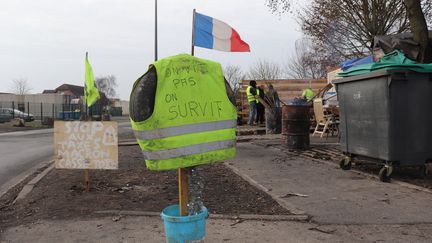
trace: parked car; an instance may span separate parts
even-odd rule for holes
[[[20,118],[27,122],[35,121],[34,120],[34,115],[23,112],[16,109],[8,108],[0,108],[0,113],[7,113],[11,116],[11,120],[13,118]]]
[[[12,118],[12,114],[8,111],[0,108],[0,123],[9,122],[10,122]]]

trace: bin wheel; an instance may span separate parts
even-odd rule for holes
[[[389,167],[385,166],[381,168],[379,172],[379,177],[380,181],[385,182],[390,182],[391,180],[392,171]]]
[[[421,165],[420,168],[420,178],[425,179],[429,173],[428,167],[425,163],[425,165]]]
[[[339,164],[341,169],[344,170],[350,170],[352,166],[351,157],[347,156],[345,157],[341,160]]]

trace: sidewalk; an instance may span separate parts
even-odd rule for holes
[[[383,232],[389,232],[393,228],[398,228],[400,224],[420,227],[413,232],[403,232],[399,230],[395,233],[399,235],[409,235],[413,237],[418,234],[424,234],[425,239],[432,240],[432,236],[421,227],[431,229],[432,217],[432,212],[428,209],[432,200],[432,194],[425,192],[407,188],[393,183],[382,183],[351,171],[345,171],[327,164],[295,158],[291,154],[286,155],[283,150],[264,146],[260,146],[253,143],[240,143],[238,147],[238,155],[236,159],[226,162],[240,173],[256,182],[268,190],[268,193],[290,205],[296,210],[300,210],[312,217],[312,222],[322,225],[337,225],[354,226],[379,225]],[[409,238],[409,242],[414,242],[413,238]]]
[[[260,146],[249,143],[238,144],[238,157],[228,163],[266,188],[271,189],[269,193],[280,198],[312,216],[314,221],[323,224],[401,224],[432,223],[432,211],[427,209],[432,201],[432,194],[403,187],[399,185],[390,183],[383,183],[349,171],[344,171],[336,167],[332,167],[323,163],[290,158],[282,150]],[[290,193],[307,195],[306,197],[286,195]]]
[[[207,219],[205,242],[254,242],[258,243],[267,242],[277,243],[296,242],[395,242],[430,242],[430,233],[432,229],[431,225],[394,225],[390,226],[376,225],[342,225],[320,226],[314,224],[282,221],[258,221],[254,220],[237,223],[233,220],[213,219]],[[20,226],[8,229],[0,236],[0,242],[30,242],[35,243],[58,242],[103,242],[107,243],[128,242],[164,242],[164,229],[160,217],[125,217],[116,222],[109,217],[92,220],[64,220],[42,221],[35,224]]]

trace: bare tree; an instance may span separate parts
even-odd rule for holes
[[[432,43],[430,43],[428,35],[428,29],[427,24],[424,13],[423,14],[420,1],[416,0],[404,0],[404,4],[407,10],[407,13],[413,35],[413,40],[419,43],[420,49],[418,60],[423,63],[430,63],[432,60]]]
[[[241,80],[245,79],[245,76],[241,69],[241,67],[236,65],[232,65],[228,64],[223,69],[224,76],[230,85],[234,92],[235,94],[239,89]]]
[[[409,18],[408,6],[414,6],[407,3],[410,2],[420,2],[423,10],[424,18],[430,22],[432,21],[432,1],[428,0],[312,0],[311,4],[302,8],[298,17],[300,23],[303,31],[306,35],[312,38],[314,45],[321,49],[330,48],[332,52],[336,52],[341,56],[346,58],[357,57],[361,57],[371,52],[371,43],[375,35],[387,35],[405,32],[411,30],[415,36],[415,33],[425,32],[424,25],[420,29],[415,29],[410,23],[415,18]],[[266,0],[267,4],[270,10],[274,12],[285,12],[295,4],[295,0]],[[420,15],[417,7],[415,17],[419,20]]]
[[[266,0],[266,4],[268,8],[269,8],[271,12],[280,14],[286,12],[287,12],[290,10],[292,3],[290,3],[294,0]]]
[[[276,63],[262,59],[259,59],[258,61],[253,64],[250,68],[248,73],[248,77],[251,79],[264,80],[272,80],[281,78],[281,77],[283,73],[281,67]]]
[[[28,94],[32,89],[29,84],[27,78],[21,78],[17,79],[14,79],[13,81],[12,88],[12,92],[16,94],[22,95],[24,94]]]
[[[338,65],[339,61],[336,56],[327,56],[319,50],[314,47],[311,40],[306,38],[302,38],[295,42],[295,48],[294,53],[290,56],[288,60],[284,66],[284,70],[286,74],[290,77],[299,79],[312,78],[320,78],[325,77],[327,72],[328,68]]]
[[[359,57],[367,55],[371,52],[371,45],[374,36],[381,35],[387,35],[401,33],[409,30],[409,23],[406,9],[403,4],[403,0],[314,0],[309,7],[305,7],[300,19],[304,33],[313,37],[317,44],[324,43],[330,43],[334,49],[344,56],[349,58],[354,56]],[[428,16],[431,16],[431,1],[422,0],[423,4],[428,10]]]
[[[106,76],[100,76],[95,78],[95,83],[100,92],[104,92],[105,94],[108,98],[112,98],[116,96],[116,88],[118,85],[116,79],[117,78],[113,75],[108,75]]]

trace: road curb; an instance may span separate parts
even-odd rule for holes
[[[263,191],[266,193],[273,199],[281,206],[289,211],[295,215],[303,215],[308,217],[306,214],[306,212],[302,210],[297,208],[297,207],[283,199],[273,193],[267,188],[253,179],[249,176],[243,173],[237,168],[235,166],[231,165],[227,162],[224,162],[224,165],[230,169],[236,174],[245,180],[250,184],[258,189]]]
[[[248,220],[271,221],[308,221],[310,216],[304,215],[264,215],[242,214],[237,215],[221,214],[210,214],[209,218],[214,219]],[[97,211],[93,213],[100,214],[116,215],[133,216],[160,217],[160,213],[156,212],[143,211],[113,210],[105,210],[101,211]]]
[[[47,166],[48,165],[54,161],[49,160],[51,161],[46,161],[42,162],[23,172],[17,176],[6,182],[4,186],[0,187],[0,198],[4,196],[8,191],[14,187],[19,184],[27,178],[38,171],[40,169]]]
[[[36,184],[46,175],[54,168],[53,160],[45,164],[50,164],[51,162],[51,165],[49,166],[43,171],[37,175],[29,182],[23,187],[15,199],[12,204],[14,204],[19,201],[25,198],[33,189]]]

